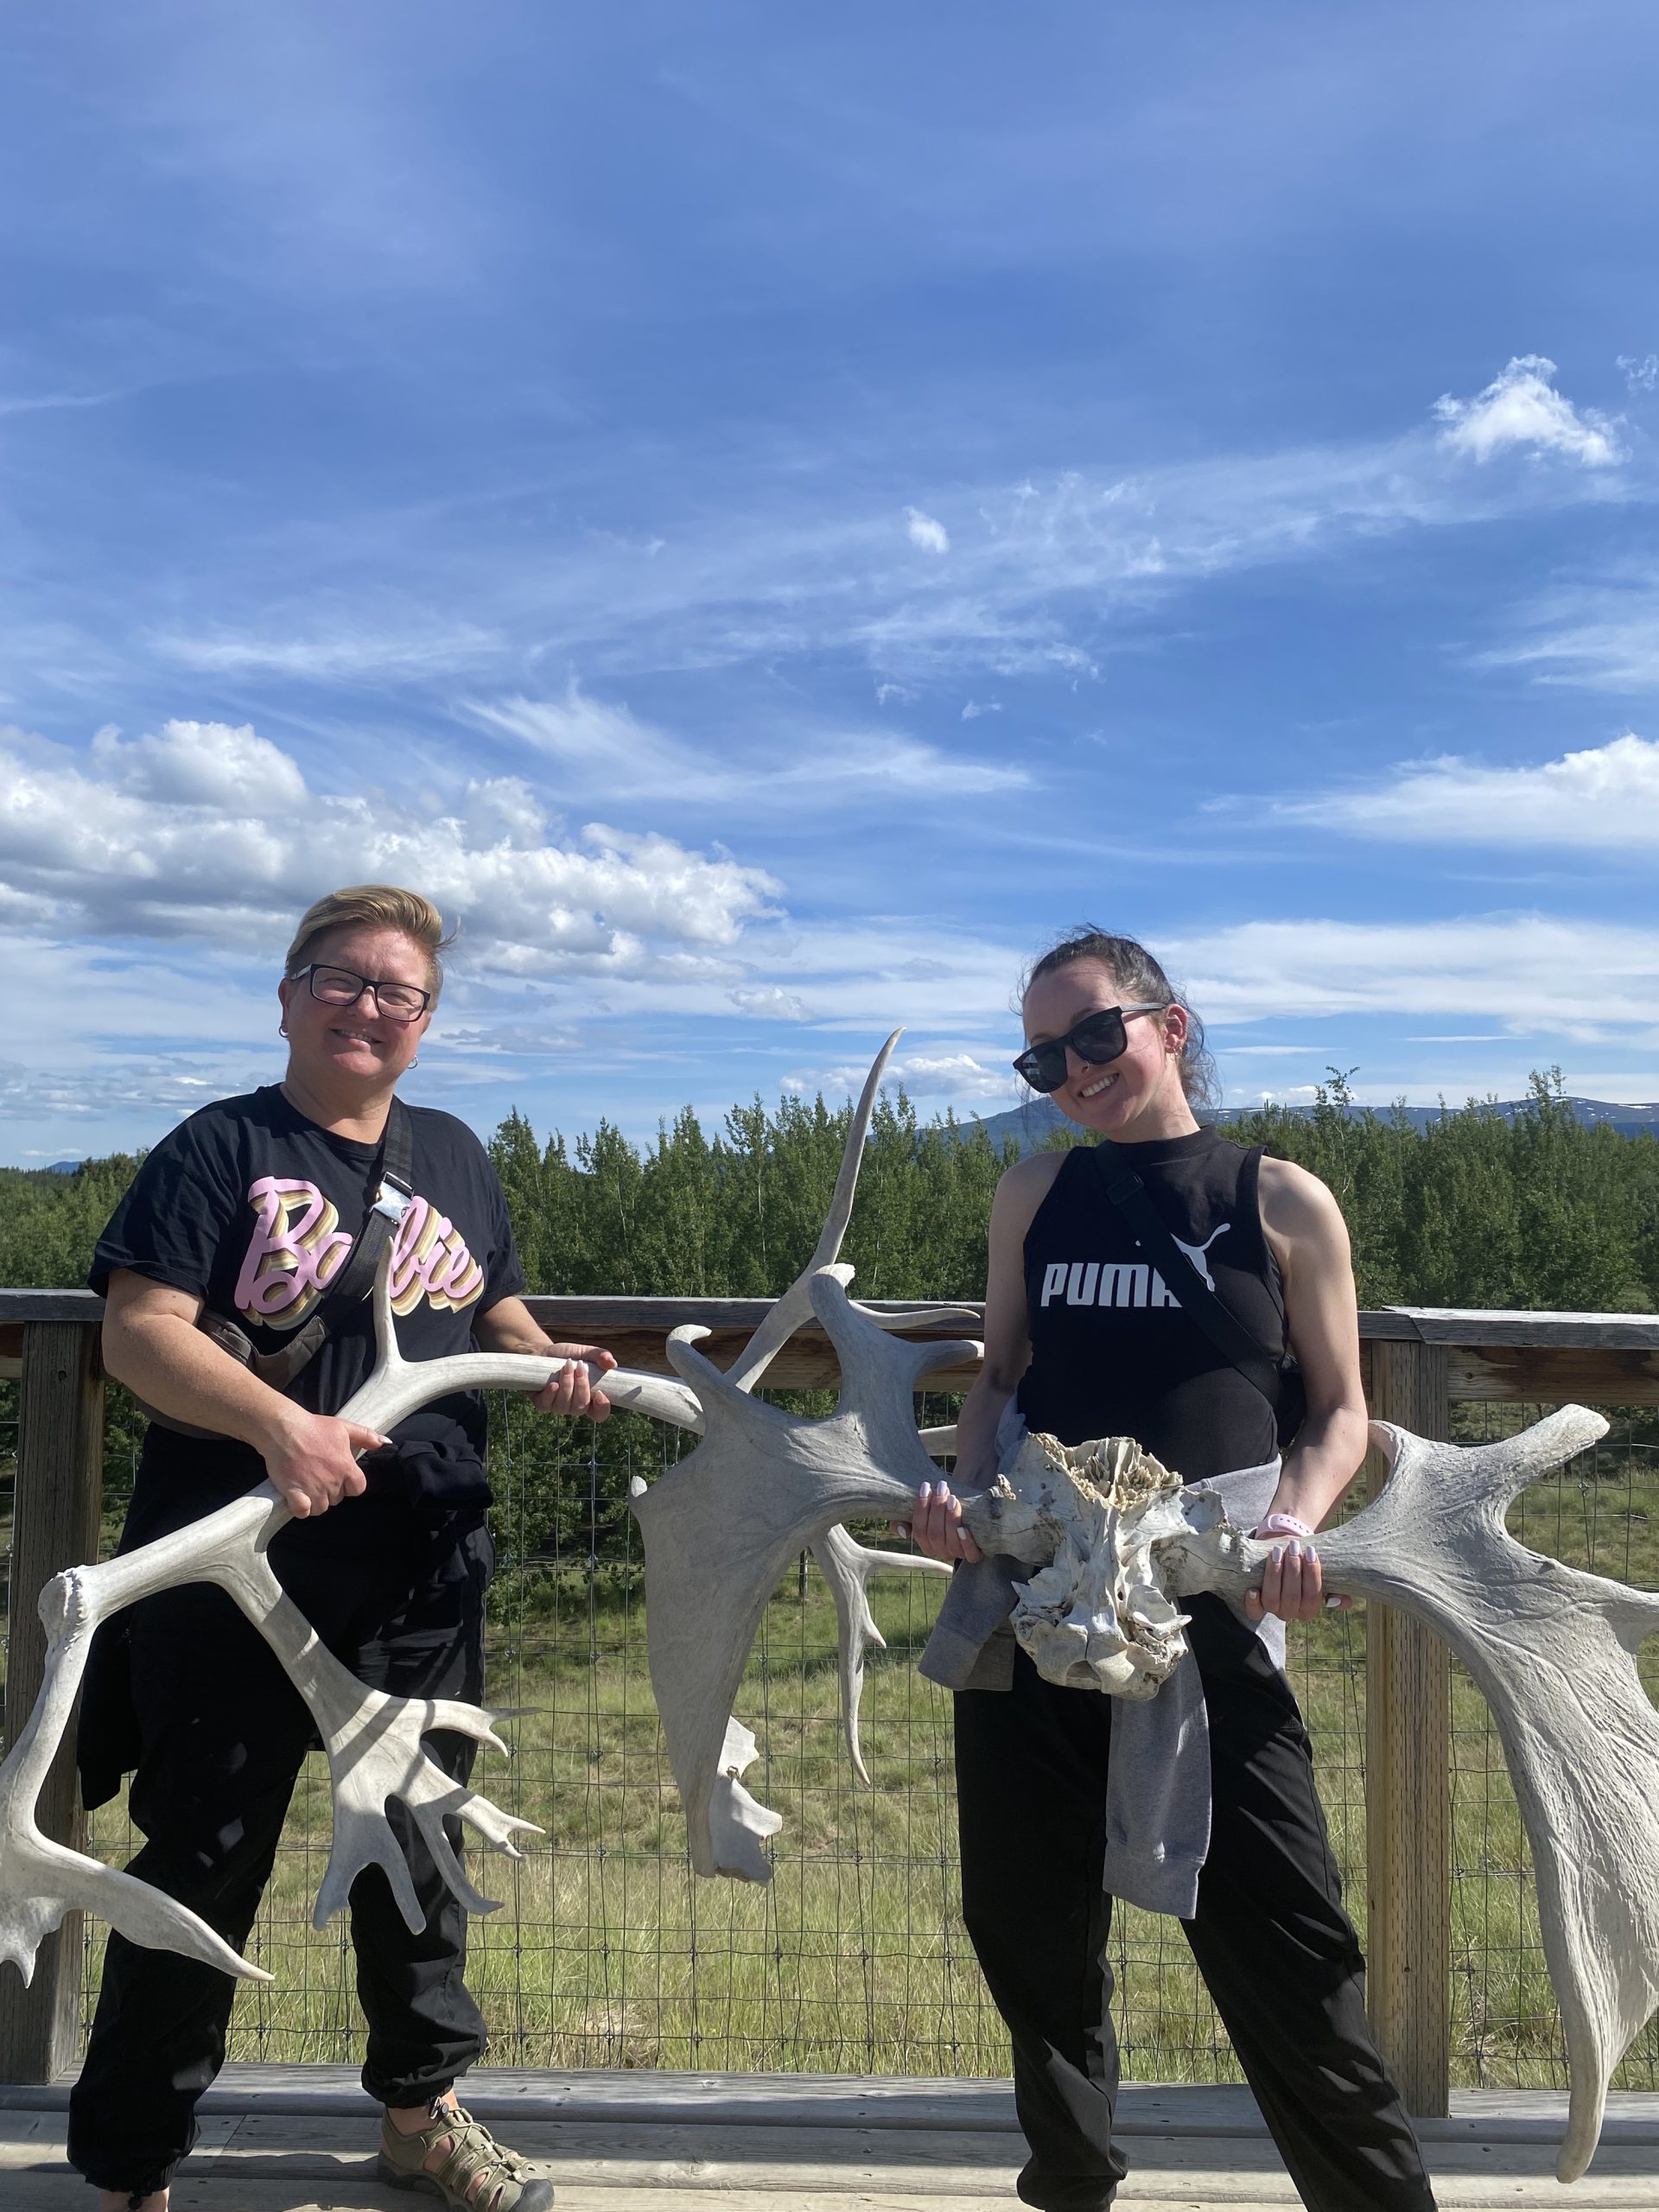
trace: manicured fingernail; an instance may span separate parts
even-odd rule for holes
[[[1326,1598],[1325,1601],[1325,1609],[1341,1609],[1344,1603],[1343,1598],[1338,1596]]]
[[[1276,1567],[1282,1568],[1286,1556],[1286,1548],[1282,1545],[1275,1545],[1270,1554],[1270,1563]]]
[[[931,1500],[933,1484],[925,1480],[920,1487],[918,1497],[921,1503],[925,1505]]]
[[[940,1502],[945,1502],[949,1500],[951,1495],[947,1480],[941,1479],[938,1484],[937,1494]]]

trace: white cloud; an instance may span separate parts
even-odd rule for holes
[[[179,630],[153,632],[149,642],[162,657],[186,667],[217,675],[270,674],[321,683],[435,676],[479,665],[500,652],[503,641],[497,633],[469,624],[446,624],[432,620],[388,631],[366,627],[321,635],[282,637],[222,630],[200,635]]]
[[[878,804],[895,789],[928,793],[937,798],[1025,787],[1032,779],[1022,767],[956,756],[931,743],[889,732],[793,731],[772,755],[747,763],[723,743],[712,756],[633,715],[628,709],[594,698],[572,680],[562,699],[517,697],[470,703],[467,712],[480,724],[551,755],[561,763],[561,791],[614,792],[621,778],[638,799],[718,805],[729,816],[802,805]]]
[[[471,1025],[454,1027],[444,1023],[435,1028],[422,1046],[423,1057],[446,1052],[535,1057],[567,1054],[582,1049],[583,1039],[575,1032],[555,1025],[505,1021],[486,1027]]]
[[[982,702],[971,699],[962,709],[961,720],[971,721],[990,714],[998,714],[1003,711],[1001,702],[994,700]]]
[[[1446,426],[1439,441],[1445,448],[1484,462],[1507,448],[1519,447],[1535,454],[1554,454],[1590,467],[1610,467],[1626,457],[1610,420],[1593,409],[1580,411],[1552,385],[1556,364],[1540,354],[1513,358],[1504,370],[1475,397],[1463,401],[1444,394],[1432,410]]]
[[[949,551],[950,541],[944,526],[938,521],[917,507],[907,507],[907,535],[912,543],[923,550],[942,555]]]
[[[1629,390],[1652,393],[1659,384],[1659,353],[1650,353],[1640,359],[1624,356],[1617,357],[1616,365],[1624,373]]]
[[[1515,638],[1476,657],[1478,666],[1531,669],[1537,683],[1619,694],[1644,691],[1659,686],[1659,575],[1635,570],[1543,595],[1522,609]]]
[[[1342,1014],[1395,1014],[1501,1021],[1516,1036],[1551,1032],[1570,1039],[1604,1036],[1612,1027],[1653,1024],[1659,1013],[1659,931],[1522,913],[1457,917],[1434,921],[1364,924],[1325,918],[1255,922],[1176,943],[1166,962],[1185,978],[1199,1012],[1221,1022]]]
[[[1455,756],[1404,766],[1388,784],[1278,804],[1274,810],[1280,817],[1394,842],[1605,851],[1659,850],[1659,742],[1628,732],[1602,747],[1575,752],[1535,766],[1499,767]]]
[[[974,1103],[1003,1108],[1019,1102],[1020,1090],[1010,1068],[989,1065],[967,1052],[910,1055],[890,1062],[883,1084],[884,1090],[895,1091],[901,1087],[913,1099],[939,1099],[947,1103]],[[868,1075],[868,1065],[842,1064],[816,1070],[797,1072],[785,1078],[784,1088],[791,1092],[821,1091],[827,1096],[856,1096]]]
[[[918,1097],[942,1096],[950,1100],[991,1101],[1007,1105],[1015,1102],[1019,1090],[1010,1068],[988,1065],[965,1052],[937,1056],[911,1055],[898,1063],[897,1074],[907,1091]]]
[[[197,935],[261,949],[282,943],[293,916],[331,885],[379,878],[414,882],[466,924],[469,960],[532,972],[627,973],[736,944],[750,924],[772,915],[779,885],[762,872],[655,835],[637,835],[591,822],[568,842],[551,842],[521,783],[474,785],[461,811],[429,810],[381,793],[311,791],[293,760],[248,728],[175,721],[131,743],[102,732],[86,755],[0,732],[0,920],[77,933],[164,938]]]
[[[729,1002],[742,1014],[756,1019],[805,1021],[813,1019],[811,1011],[799,996],[775,984],[732,989],[727,994]]]

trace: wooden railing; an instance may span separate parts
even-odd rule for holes
[[[1366,1794],[1370,2006],[1379,2040],[1412,2110],[1425,2117],[1447,2112],[1451,2056],[1451,1670],[1448,1649],[1410,1619],[1372,1607],[1367,1633]],[[101,1304],[88,1293],[0,1290],[0,1373],[22,1378],[10,1580],[14,1598],[5,1694],[6,1742],[14,1742],[32,1708],[42,1677],[45,1644],[32,1599],[52,1575],[94,1554],[102,1496],[103,1382],[96,1350]],[[1659,1316],[1495,1313],[1394,1307],[1361,1313],[1363,1370],[1372,1413],[1427,1436],[1447,1435],[1453,1402],[1497,1401],[1643,1407],[1659,1406]],[[767,1300],[549,1297],[529,1301],[550,1336],[607,1344],[626,1367],[668,1373],[664,1345],[670,1329],[693,1321],[712,1331],[698,1348],[726,1365],[769,1308]],[[0,1966],[0,2082],[48,2082],[73,2063],[79,2029],[82,1944],[74,1916],[42,1947],[31,1987]],[[767,1388],[828,1387],[838,1376],[833,1350],[814,1325],[792,1339],[768,1372]],[[84,1848],[85,1826],[67,1756],[55,1767],[41,1807],[42,1826],[62,1841]],[[976,1370],[944,1367],[926,1378],[931,1392],[966,1389]]]

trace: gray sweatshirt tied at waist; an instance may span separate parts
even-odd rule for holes
[[[1113,1713],[1106,1806],[1106,1845],[1102,1886],[1111,1895],[1147,1910],[1191,1919],[1196,1912],[1198,1878],[1209,1849],[1211,1815],[1208,1714],[1196,1660],[1190,1650],[1153,1699],[1119,1701]],[[1014,1584],[1033,1573],[1003,1554],[957,1567],[919,1664],[922,1674],[949,1689],[1008,1690],[1016,1647],[1008,1619],[1015,1604]],[[1260,1466],[1228,1472],[1188,1486],[1218,1495],[1234,1526],[1252,1529],[1266,1516],[1277,1485],[1281,1462],[1276,1459]],[[1010,1469],[1024,1440],[1025,1426],[1012,1402],[998,1433],[999,1466]],[[1252,1624],[1277,1667],[1285,1664],[1285,1623],[1271,1616]]]

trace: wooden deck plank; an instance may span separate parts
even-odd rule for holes
[[[659,2189],[621,2178],[606,2186],[575,2184],[560,2189],[560,2212],[797,2212],[806,2194],[815,2212],[938,2212],[950,2201],[1013,2204],[1012,2190],[1000,2182],[957,2193],[918,2192],[842,2181],[821,2190],[782,2192],[727,2188]],[[372,2183],[312,2181],[181,2177],[172,2196],[174,2212],[389,2212],[407,2200]],[[1566,2196],[1554,2181],[1480,2179],[1436,2187],[1441,2212],[1527,2212],[1548,2204],[1573,2212],[1653,2212],[1659,2201],[1659,2184],[1649,2179],[1597,2183],[1592,2176]],[[1216,2171],[1130,2182],[1121,2190],[1115,2212],[1207,2212],[1223,2205],[1230,2212],[1281,2212],[1299,2203],[1290,2183]],[[86,2212],[85,2182],[67,2170],[0,2177],[0,2206],[7,2212]]]
[[[967,2129],[1018,2135],[1010,2084],[993,2079],[480,2069],[466,2076],[464,2100],[482,2118],[517,2127],[528,2120],[628,2120],[638,2126],[689,2124]],[[353,2067],[257,2064],[226,2067],[202,2101],[202,2114],[287,2113],[295,2116],[359,2118],[370,2110]],[[1127,2083],[1121,2090],[1117,2121],[1120,2134],[1244,2135],[1262,2131],[1252,2096],[1243,2085]],[[1423,2140],[1550,2141],[1561,2134],[1567,2107],[1565,2090],[1454,2090],[1450,2117],[1418,2122]],[[1659,2094],[1617,2091],[1608,2101],[1603,2141],[1659,2144]],[[61,2112],[67,2105],[69,2083],[0,2086],[0,2112]]]
[[[1014,2173],[1023,2160],[1023,2144],[1005,2135],[949,2129],[906,2132],[838,2128],[682,2126],[641,2129],[632,2124],[523,2121],[511,2131],[512,2146],[560,2176],[601,2186],[607,2173],[624,2169],[643,2182],[723,2187],[745,2177],[761,2190],[794,2186],[803,2176],[842,2172],[892,2186],[899,2176],[936,2171],[957,2177],[977,2172]],[[320,2120],[306,2122],[302,2145],[291,2120],[251,2115],[222,2144],[197,2151],[191,2165],[258,2174],[279,2162],[284,2171],[307,2171],[292,2161],[310,2159],[320,2174],[372,2154],[373,2130],[367,2114],[359,2120]],[[1161,2136],[1123,2139],[1126,2155],[1135,2175],[1220,2168],[1239,2173],[1279,2173],[1279,2154],[1265,2135],[1231,2138]],[[1425,2146],[1432,2171],[1443,2175],[1497,2174],[1517,2177],[1553,2176],[1556,2149],[1554,2139],[1504,2144],[1457,2138]],[[1601,2177],[1659,2177],[1659,2152],[1646,2145],[1603,2144],[1595,2167]]]
[[[826,2212],[841,2204],[910,2206],[933,2212],[948,2202],[1011,2202],[1017,2161],[1007,2137],[939,2131],[913,2137],[888,2130],[677,2126],[645,2130],[619,2124],[539,2122],[514,2130],[514,2146],[537,2159],[557,2183],[561,2204],[686,2212],[730,2207],[747,2212],[782,2212],[804,2197]],[[270,2113],[221,2121],[186,2164],[175,2190],[175,2212],[318,2211],[396,2202],[373,2179],[374,2133],[366,2112],[359,2120],[311,2120],[300,2133],[294,2120]],[[1442,2212],[1478,2212],[1550,2202],[1598,2212],[1659,2209],[1659,2155],[1645,2145],[1605,2145],[1589,2177],[1565,2197],[1554,2180],[1552,2144],[1497,2145],[1460,2140],[1429,2145],[1429,2162]],[[1295,2206],[1298,2197],[1265,2139],[1151,2136],[1127,2145],[1133,2165],[1120,2205]],[[0,2150],[0,2207],[54,2206],[59,2183],[80,2186],[64,2160],[60,2117],[55,2129],[13,2126]]]

